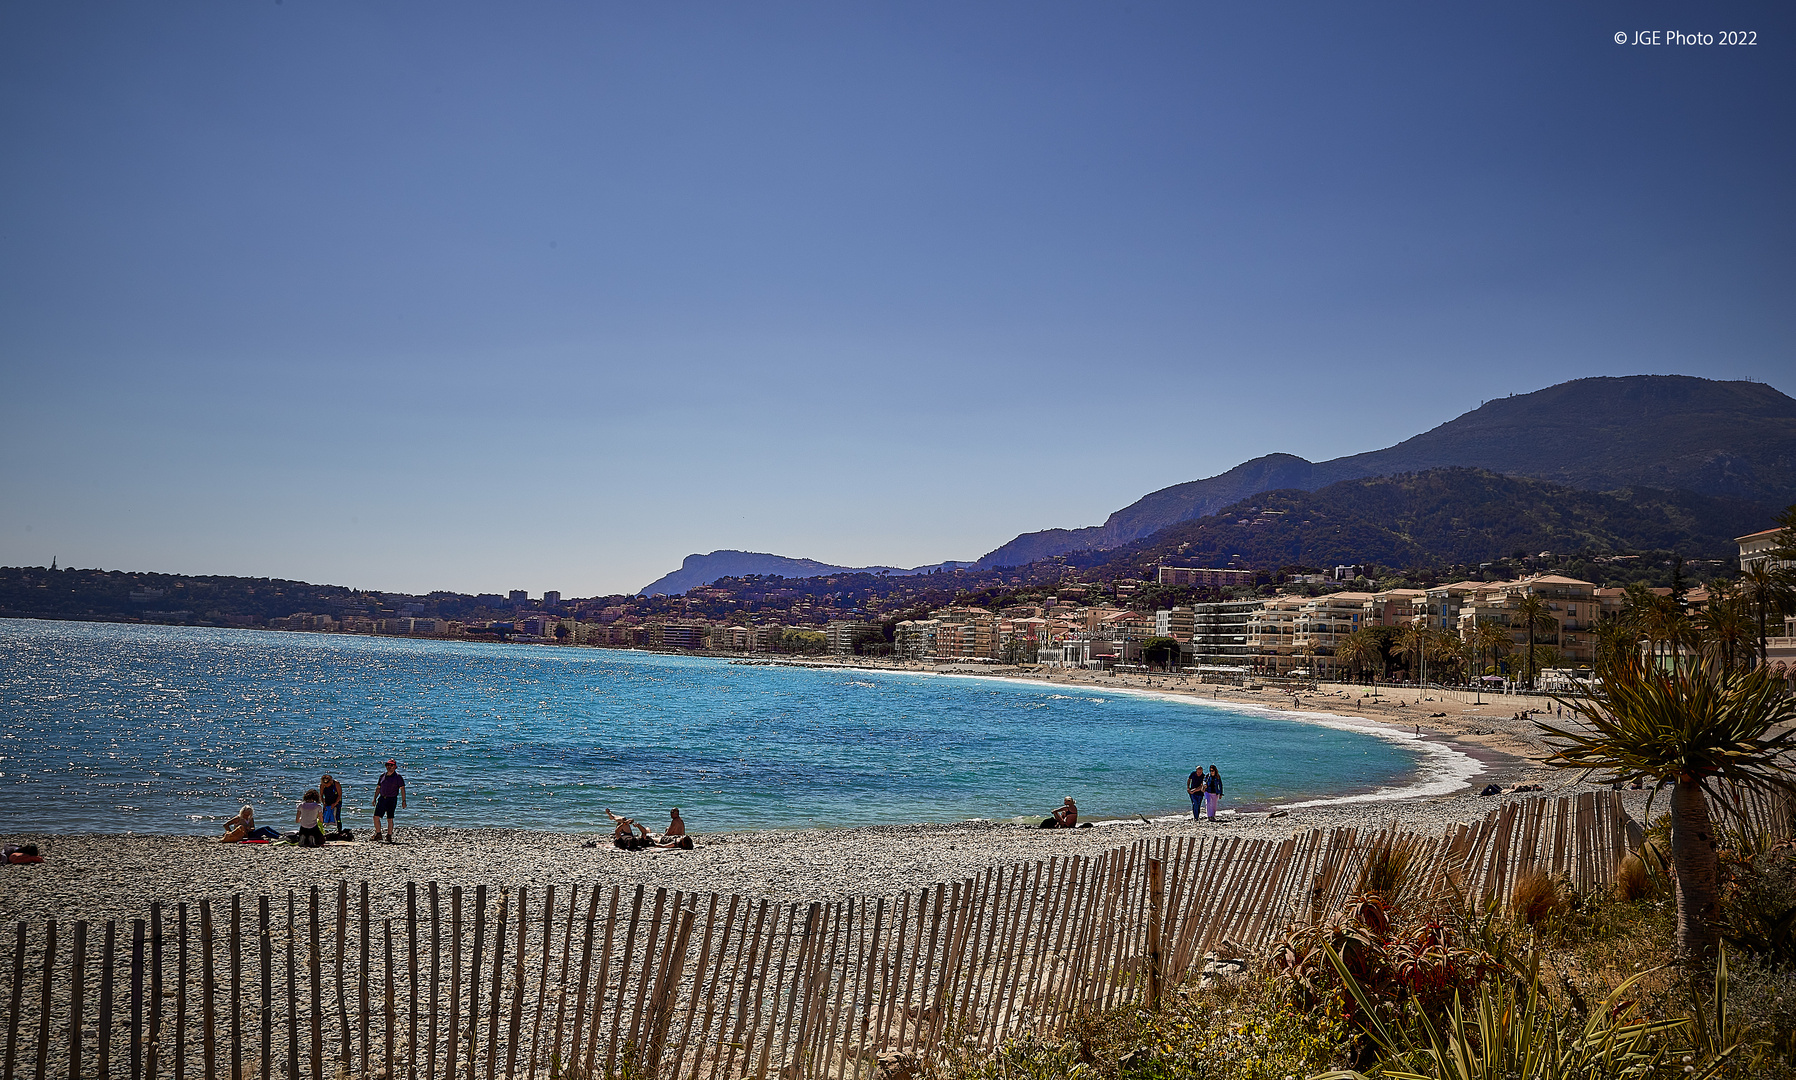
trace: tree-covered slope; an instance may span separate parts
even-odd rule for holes
[[[1770,518],[1755,503],[1639,487],[1602,493],[1468,468],[1446,468],[1393,476],[1342,481],[1313,492],[1293,489],[1260,493],[1201,520],[1177,524],[1119,550],[1110,567],[1147,566],[1161,560],[1193,566],[1217,566],[1236,558],[1243,565],[1265,568],[1296,564],[1323,566],[1369,562],[1398,567],[1446,563],[1475,563],[1523,552],[1674,550],[1696,558],[1728,558],[1737,553],[1732,538],[1765,527]]]

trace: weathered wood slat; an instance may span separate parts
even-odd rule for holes
[[[323,1080],[325,1051],[324,1046],[322,1005],[323,995],[321,949],[320,892],[315,884],[310,891],[308,911],[308,926],[307,979],[308,993],[307,1006],[310,1040],[310,1080]],[[298,1002],[290,1002],[289,1007],[297,1010]]]
[[[232,897],[229,954],[230,976],[230,1059],[229,1074],[232,1080],[243,1080],[242,1043],[243,1026],[242,1003],[242,980],[241,897],[235,893]],[[102,1067],[100,1075],[104,1079],[107,1071]],[[103,1033],[102,1043],[109,1041]]]
[[[273,942],[269,896],[263,896],[258,899],[258,947],[260,966],[260,990],[258,1002],[260,1038],[260,1059],[259,1072],[260,1080],[272,1080],[273,1068]]]

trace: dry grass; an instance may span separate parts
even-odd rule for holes
[[[1622,860],[1617,869],[1614,884],[1614,888],[1617,898],[1625,902],[1634,902],[1645,898],[1654,892],[1653,883],[1645,864],[1637,854],[1630,854]]]
[[[1354,891],[1355,895],[1377,894],[1390,906],[1397,906],[1412,897],[1418,875],[1417,848],[1413,842],[1406,840],[1392,840],[1374,847],[1360,866]]]
[[[1531,869],[1522,873],[1516,880],[1509,899],[1508,912],[1512,919],[1521,925],[1534,927],[1564,913],[1567,905],[1557,882],[1543,870]]]

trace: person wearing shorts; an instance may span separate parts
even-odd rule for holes
[[[382,838],[381,818],[386,817],[385,840],[393,843],[393,820],[396,804],[400,808],[406,807],[405,779],[396,770],[396,760],[389,759],[385,765],[385,772],[375,784],[374,839],[378,843]]]
[[[335,825],[341,828],[342,787],[328,774],[323,774],[318,790],[322,799],[323,813],[322,822],[326,825]]]

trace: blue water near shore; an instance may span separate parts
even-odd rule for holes
[[[679,805],[695,831],[1040,817],[1071,793],[1087,818],[1189,813],[1183,782],[1192,765],[1217,763],[1227,781],[1224,807],[1452,790],[1467,776],[1466,760],[1434,744],[1286,715],[1145,694],[922,674],[732,665],[721,659],[605,650],[197,628],[0,620],[0,832],[211,833],[245,801],[263,822],[285,823],[302,792],[329,771],[345,785],[350,806],[366,807],[382,761],[397,757],[411,798],[400,824],[507,826],[580,832],[606,825],[606,806],[661,826],[669,805]]]

